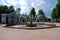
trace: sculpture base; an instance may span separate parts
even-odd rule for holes
[[[29,27],[37,27],[37,25],[35,24],[25,24]]]

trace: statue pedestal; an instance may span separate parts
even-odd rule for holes
[[[27,23],[26,25],[29,27],[38,27],[36,26],[38,25],[34,24]]]

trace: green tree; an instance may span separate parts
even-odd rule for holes
[[[57,19],[60,19],[60,0],[58,0],[58,3],[57,3],[55,8],[53,8],[53,10],[52,10],[52,14],[51,14],[52,19],[56,19],[57,22]],[[60,21],[60,20],[59,21]]]
[[[40,10],[39,9],[38,14],[43,16],[44,18],[45,16],[43,10]]]
[[[43,10],[39,10],[37,16],[36,21],[41,21],[45,20],[45,16]]]
[[[16,9],[16,14],[18,14],[19,16],[21,9],[19,8]]]
[[[9,9],[9,13],[15,12],[15,10],[13,6],[10,6]]]
[[[12,6],[8,7],[10,6],[5,5],[1,5],[0,7],[0,11],[1,15],[3,13],[11,13],[15,11],[14,7]]]
[[[36,8],[32,8],[30,12],[30,15],[34,17],[35,17],[36,14],[35,9]]]
[[[25,14],[21,14],[20,17],[20,21],[22,22],[26,22],[27,20],[27,15]]]
[[[58,18],[57,9],[55,7],[52,11],[51,17],[53,18],[51,19],[57,19]]]
[[[44,14],[43,10],[39,10],[38,13],[39,14],[45,15]]]
[[[35,19],[36,11],[35,13],[35,8],[32,8],[30,12],[30,22],[32,25],[33,19]]]
[[[8,13],[8,9],[9,11],[8,6],[4,5],[2,9],[3,9],[3,13]]]

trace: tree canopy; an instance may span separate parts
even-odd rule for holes
[[[53,18],[51,19],[58,18],[59,20],[60,16],[60,0],[58,0],[58,3],[57,3],[55,8],[53,8],[51,16]]]
[[[55,19],[58,18],[57,9],[55,7],[52,11],[51,17],[53,18],[51,19]]]
[[[38,13],[38,15],[41,15],[45,17],[43,10],[39,10]]]
[[[0,11],[1,15],[3,13],[10,13],[15,11],[14,7],[13,6],[1,5],[0,7]]]
[[[60,0],[58,0],[58,3],[57,3],[55,8],[53,8],[52,13],[51,15],[52,19],[57,19],[55,20],[59,19],[60,19]],[[59,20],[59,21],[60,21],[60,20]]]
[[[18,14],[19,16],[21,9],[19,8],[16,9],[16,14]]]
[[[35,17],[36,14],[35,9],[36,8],[32,8],[30,12],[30,15],[34,17]]]
[[[45,20],[45,16],[43,10],[40,9],[38,12],[37,16],[36,21],[41,21]]]

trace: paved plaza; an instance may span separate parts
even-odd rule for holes
[[[7,28],[3,26],[5,25],[0,25],[0,40],[60,40],[60,27],[56,28],[45,29],[41,29],[31,30],[23,29],[19,29]],[[60,22],[59,24],[57,23],[56,25],[60,25]]]

